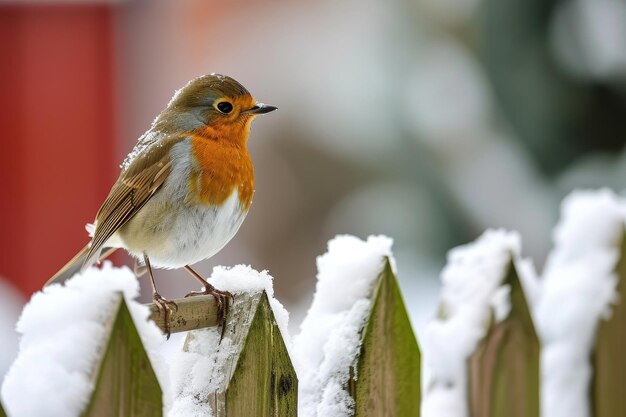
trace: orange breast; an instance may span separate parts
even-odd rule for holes
[[[242,207],[247,210],[251,205],[254,188],[254,180],[253,165],[245,144],[238,144],[217,139],[208,135],[193,135],[192,140],[192,151],[198,163],[200,169],[190,176],[190,194],[194,196],[198,203],[217,205],[222,203],[237,189]]]

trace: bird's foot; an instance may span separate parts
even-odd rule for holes
[[[201,295],[211,295],[215,298],[217,309],[217,319],[218,325],[222,327],[221,334],[221,338],[223,338],[225,329],[225,323],[229,312],[230,302],[232,300],[234,300],[234,296],[230,292],[218,290],[214,287],[209,284],[201,291],[193,291],[187,294],[185,297],[189,297]]]
[[[178,306],[175,302],[164,299],[159,293],[153,292],[153,300],[163,318],[164,322],[164,331],[168,340],[171,334],[170,327],[171,312],[178,310]]]

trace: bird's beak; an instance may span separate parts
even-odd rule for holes
[[[248,110],[248,113],[257,115],[260,114],[264,114],[277,110],[277,107],[257,102],[253,107]]]

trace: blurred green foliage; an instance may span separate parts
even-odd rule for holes
[[[596,152],[620,152],[626,142],[626,125],[623,121],[626,114],[626,84],[609,80],[591,80],[577,79],[562,68],[556,60],[550,38],[551,28],[559,1],[551,0],[487,0],[482,8],[481,29],[481,53],[501,109],[515,130],[519,139],[530,151],[544,173],[550,176],[557,174],[581,157]]]

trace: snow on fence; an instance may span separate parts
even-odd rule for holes
[[[138,293],[138,282],[127,268],[114,268],[106,263],[102,269],[93,268],[71,279],[65,286],[54,285],[35,295],[20,317],[17,328],[22,334],[19,355],[9,372],[2,387],[2,396],[10,416],[159,416],[165,414],[172,416],[246,416],[295,415],[297,406],[297,378],[288,355],[279,324],[286,326],[286,313],[272,296],[271,276],[243,267],[214,270],[214,280],[234,278],[239,282],[221,285],[236,294],[221,340],[221,331],[216,328],[215,300],[209,295],[174,301],[180,306],[173,316],[172,332],[189,331],[180,350],[166,359],[159,351],[167,344],[154,322],[146,319],[155,316],[156,307],[139,305],[134,299]]]
[[[216,286],[230,291],[235,295],[222,336],[216,325],[216,306],[212,295],[175,300],[179,309],[173,312],[171,324],[172,340],[165,342],[157,327],[163,328],[163,322],[155,305],[144,306],[137,303],[138,285],[130,270],[105,264],[102,269],[93,268],[69,280],[65,286],[54,285],[35,295],[24,311],[17,326],[22,336],[19,355],[2,385],[2,396],[11,417],[49,416],[219,416],[232,417],[295,416],[307,412],[298,409],[299,382],[290,357],[294,349],[287,333],[287,313],[274,298],[270,275],[241,266],[230,269],[216,268],[211,279]],[[344,388],[353,403],[341,403],[362,416],[379,416],[391,409],[393,415],[418,416],[420,358],[417,344],[390,264],[384,253],[362,252],[358,262],[352,262],[350,281],[362,290],[367,306],[357,309],[363,315],[359,320],[344,321],[345,329],[354,330],[357,337],[334,345],[354,352],[349,361],[335,362],[332,371],[348,375]],[[172,353],[171,345],[179,332],[187,332],[179,349]],[[303,366],[312,365],[308,357],[299,356]],[[344,238],[344,242],[362,242],[354,238]],[[338,395],[341,390],[326,393]]]
[[[443,287],[438,315],[428,326],[423,343],[426,376],[422,412],[423,417],[622,417],[626,415],[626,362],[623,349],[626,344],[626,243],[625,235],[626,200],[606,190],[594,192],[576,192],[563,202],[561,221],[555,231],[555,245],[542,276],[538,277],[529,261],[521,258],[521,240],[517,234],[500,230],[489,230],[474,242],[452,250],[442,274]]]
[[[136,304],[137,282],[129,271],[108,266],[71,279],[65,288],[55,287],[33,297],[17,325],[22,335],[19,355],[2,386],[2,398],[11,417],[54,416],[284,416],[321,417],[623,417],[626,413],[626,302],[626,200],[606,190],[574,193],[564,201],[561,220],[555,231],[555,245],[541,277],[536,274],[530,261],[521,257],[521,238],[516,233],[500,230],[488,231],[474,242],[451,250],[441,276],[443,287],[437,316],[427,326],[422,343],[424,363],[396,282],[390,238],[371,237],[366,241],[344,235],[329,242],[329,252],[318,258],[318,281],[313,303],[292,344],[287,331],[287,313],[274,298],[270,276],[247,267],[215,268],[212,283],[237,295],[221,341],[214,304],[209,296],[178,300],[179,310],[173,314],[172,332],[188,332],[180,350],[166,359],[157,352],[163,337],[155,343],[156,323],[162,327],[156,308]]]
[[[562,207],[562,218],[554,233],[555,246],[548,260],[543,274],[541,291],[535,307],[535,320],[542,345],[541,372],[542,415],[553,417],[616,417],[626,415],[626,359],[623,352],[626,341],[624,309],[626,279],[624,265],[626,253],[624,252],[626,215],[626,200],[607,190],[594,192],[577,192],[566,198]]]
[[[420,379],[420,352],[395,279],[394,267],[395,263],[391,252],[392,240],[382,236],[371,236],[365,241],[349,236],[340,236],[328,242],[328,252],[317,258],[318,279],[313,302],[294,341],[294,357],[300,380],[299,403],[299,417],[398,416],[419,417]]]
[[[199,384],[193,380],[182,383],[174,401],[171,414],[183,416],[196,415],[189,410],[203,411],[203,406],[198,404],[197,397],[204,396],[198,402],[208,404],[214,416],[295,416],[297,408],[297,378],[266,293],[262,291],[240,296],[236,296],[226,325],[224,339],[213,329],[209,331],[193,331],[187,334],[183,349],[188,355],[187,361],[194,361],[200,357],[211,361],[205,369],[206,374],[196,371],[194,378],[210,380],[209,384]],[[211,306],[210,316],[215,316],[215,302],[208,300],[193,300],[189,303],[190,307],[202,308],[207,304]],[[196,363],[191,363],[189,368],[183,370],[192,373]],[[181,322],[189,322],[185,316],[180,315]]]

